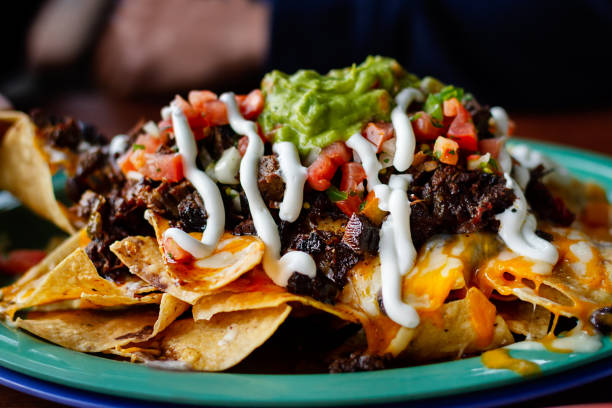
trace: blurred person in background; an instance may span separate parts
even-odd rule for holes
[[[289,72],[302,68],[312,68],[321,72],[360,62],[370,53],[394,57],[408,70],[419,75],[431,75],[470,90],[482,101],[502,104],[510,108],[531,109],[588,108],[610,105],[611,84],[606,58],[612,38],[612,3],[606,0],[564,1],[503,0],[492,2],[434,0],[318,0],[300,1],[278,0],[46,0],[14,3],[0,29],[5,43],[0,71],[0,91],[20,110],[36,106],[60,106],[73,95],[87,95],[94,110],[107,105],[117,110],[127,98],[149,106],[159,106],[177,92],[201,88],[244,91],[257,86],[262,73],[273,68]]]

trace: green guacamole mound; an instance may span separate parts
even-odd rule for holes
[[[324,76],[312,70],[301,70],[292,75],[276,71],[269,72],[262,81],[262,90],[265,96],[265,107],[258,120],[265,134],[274,134],[274,141],[291,141],[296,145],[301,155],[306,155],[314,148],[322,148],[336,141],[345,141],[353,134],[361,129],[364,124],[370,121],[390,121],[390,114],[394,104],[394,96],[404,87],[420,85],[419,78],[406,72],[394,59],[377,56],[369,56],[361,65],[333,70]]]

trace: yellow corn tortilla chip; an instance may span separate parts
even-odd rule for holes
[[[348,321],[359,323],[357,315],[351,308],[340,304],[334,305],[326,304],[309,297],[290,293],[285,288],[275,285],[259,266],[248,272],[235,281],[222,288],[222,292],[201,297],[193,307],[193,315],[195,320],[209,320],[219,313],[276,307],[291,302],[297,302],[326,312]]]
[[[258,264],[263,254],[263,244],[257,239],[251,239],[243,240],[247,237],[236,237],[226,234],[213,254],[222,254],[227,245],[233,245],[237,242],[243,248],[237,252],[238,256],[230,255],[234,259],[228,267],[210,269],[210,274],[203,275],[195,268],[164,263],[159,247],[155,239],[148,237],[129,237],[111,245],[111,250],[129,268],[131,273],[161,290],[171,294],[184,301],[193,304],[204,295],[209,294],[235,280]]]
[[[19,200],[36,213],[52,222],[63,230],[71,234],[75,231],[68,218],[65,209],[55,198],[52,181],[52,175],[48,163],[38,147],[36,139],[36,127],[27,114],[21,112],[11,111],[0,111],[0,121],[9,123],[11,125],[4,135],[0,135],[0,189],[7,190],[16,196]]]
[[[159,307],[151,305],[126,308],[121,310],[78,310],[43,312],[29,312],[25,318],[19,318],[15,321],[17,326],[53,343],[78,351],[87,352],[104,352],[129,343],[145,341],[155,336],[164,330],[178,317],[188,309],[189,305],[165,293]]]
[[[212,291],[226,285],[261,262],[264,251],[264,244],[257,236],[235,236],[227,232],[223,234],[215,249],[208,257],[195,261],[188,266],[168,261],[163,244],[163,234],[169,227],[169,221],[148,210],[144,215],[154,228],[163,260],[170,274],[183,282],[188,286],[196,290]],[[202,237],[202,233],[191,233],[190,235],[199,241]]]
[[[156,293],[139,297],[134,297],[126,294],[114,283],[99,276],[95,267],[83,249],[78,247],[52,270],[27,286],[24,291],[7,303],[7,314],[12,315],[15,311],[29,307],[49,304],[83,297],[86,302],[99,306],[113,306],[139,304],[154,303],[160,302],[160,295]]]
[[[8,301],[14,303],[17,296],[24,293],[35,289],[34,283],[42,276],[48,273],[52,270],[64,259],[78,248],[87,243],[87,238],[83,230],[72,235],[50,253],[40,262],[25,273],[21,278],[11,285],[1,289],[2,298],[0,304],[1,309],[6,309]]]
[[[510,302],[497,302],[497,308],[499,313],[505,320],[510,331],[514,333],[524,335],[529,340],[537,340],[547,336],[552,314],[551,312],[540,306],[521,301],[512,301]]]
[[[470,315],[466,299],[450,302],[440,308],[440,320],[423,318],[406,349],[401,353],[400,358],[405,358],[411,361],[420,362],[448,359],[456,359],[466,354],[473,354],[511,344],[514,340],[503,318],[499,314],[495,317],[492,341],[485,347],[477,345],[477,336],[470,321]]]
[[[16,322],[17,326],[51,342],[73,350],[85,352],[100,352],[138,340],[145,340],[152,333],[153,327],[157,319],[158,313],[154,308],[139,308],[117,311],[83,310],[60,311],[54,312],[33,312],[28,314],[27,319],[18,318]]]
[[[612,304],[612,284],[610,283],[609,262],[604,256],[609,257],[610,253],[593,244],[582,232],[569,228],[554,228],[552,231],[554,238],[552,242],[557,248],[559,253],[559,260],[550,273],[537,273],[543,265],[525,257],[517,256],[506,249],[485,264],[476,274],[478,285],[485,291],[495,290],[503,296],[515,296],[526,302],[544,307],[553,313],[588,321],[589,316],[595,309]],[[583,256],[582,261],[577,255]]]
[[[193,370],[208,371],[221,371],[236,365],[267,340],[285,320],[289,314],[291,307],[286,305],[282,305],[278,307],[218,314],[210,320],[195,321],[191,319],[185,319],[174,322],[160,337],[161,355],[163,359],[181,361],[187,363]]]

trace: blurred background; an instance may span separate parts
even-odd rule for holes
[[[421,76],[431,75],[471,91],[482,103],[507,107],[517,123],[519,135],[581,146],[612,154],[612,83],[609,65],[612,35],[612,2],[607,0],[561,1],[500,0],[493,2],[438,0],[317,0],[301,1],[279,0],[33,0],[12,3],[0,27],[3,43],[0,70],[0,93],[18,109],[45,108],[55,113],[71,115],[96,125],[103,133],[112,134],[126,131],[141,117],[158,118],[160,108],[177,93],[204,88],[219,92],[229,89],[242,92],[258,87],[261,76],[273,67],[290,73],[302,67],[323,71],[361,62],[369,53],[395,57],[408,70]]]

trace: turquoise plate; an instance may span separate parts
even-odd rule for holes
[[[160,402],[236,406],[283,406],[343,405],[421,400],[507,386],[531,380],[507,370],[493,370],[485,368],[478,357],[421,366],[364,373],[297,375],[269,375],[181,372],[162,371],[139,365],[71,351],[46,342],[22,332],[0,324],[0,365],[33,377],[67,386],[99,393]],[[556,145],[524,141],[529,145],[561,163],[578,177],[598,182],[612,192],[612,159],[604,156]],[[554,353],[546,351],[511,351],[512,356],[531,360],[540,365],[543,376],[561,373],[612,356],[612,342],[605,337],[603,347],[595,353]],[[49,226],[17,207],[0,211],[0,237],[8,232],[15,245],[28,246],[22,242],[29,237],[39,241],[53,232]]]

